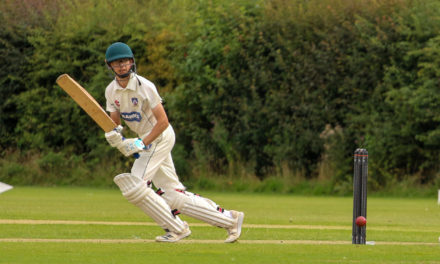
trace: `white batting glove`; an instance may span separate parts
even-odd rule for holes
[[[123,128],[123,126],[121,125],[119,125],[115,128],[114,129],[115,131],[121,134],[122,134]]]
[[[119,127],[123,128],[120,126],[119,126],[113,130],[109,132],[105,133],[105,137],[108,142],[112,147],[116,147],[123,142],[123,137],[120,132],[118,132],[117,128]],[[118,131],[122,131],[122,128],[121,130]]]
[[[147,150],[147,148],[144,144],[140,138],[132,138],[128,139],[123,139],[121,143],[119,143],[116,147],[121,153],[127,157],[144,150]],[[150,148],[151,144],[147,147]]]

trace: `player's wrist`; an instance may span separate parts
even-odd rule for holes
[[[152,143],[147,140],[145,139],[147,138],[141,139],[143,138],[138,138],[141,140],[145,147],[144,146],[144,150],[149,150],[151,148],[152,144]]]

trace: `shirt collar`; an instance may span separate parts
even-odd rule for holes
[[[136,84],[137,78],[135,73],[131,73],[130,76],[130,78],[126,88],[122,88],[119,84],[115,78],[116,88],[119,90],[131,90],[135,91],[136,89]]]

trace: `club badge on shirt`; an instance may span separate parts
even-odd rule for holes
[[[135,98],[131,98],[131,100],[133,104],[134,105],[136,105],[134,106],[138,105],[138,99],[134,97]]]
[[[116,100],[113,102],[117,105],[116,106],[120,107],[120,104],[118,100]]]

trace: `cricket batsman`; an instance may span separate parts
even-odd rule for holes
[[[225,210],[212,201],[187,191],[184,185],[180,181],[176,173],[171,154],[175,141],[175,135],[162,104],[162,100],[154,84],[142,76],[137,75],[134,56],[130,47],[124,43],[116,42],[109,46],[105,55],[105,61],[108,67],[115,74],[115,78],[105,89],[106,109],[109,113],[112,120],[119,126],[114,130],[104,134],[111,147],[115,147],[126,156],[137,155],[130,173],[123,173],[116,176],[114,180],[127,200],[139,208],[167,232],[161,236],[156,237],[156,242],[177,242],[191,234],[188,224],[179,218],[179,213],[198,219],[214,226],[224,228],[228,233],[225,243],[233,243],[240,237],[244,213],[232,210]],[[122,136],[121,117],[128,128],[137,134],[138,139],[127,139]],[[158,190],[152,189],[153,184]]]

